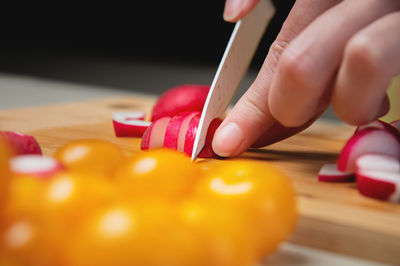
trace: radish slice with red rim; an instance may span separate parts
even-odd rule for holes
[[[200,113],[194,116],[193,116],[189,123],[189,126],[186,134],[184,146],[184,153],[188,155],[189,156],[191,156],[193,150],[194,142],[196,136],[199,123],[200,119]]]
[[[113,120],[113,124],[115,135],[118,137],[142,137],[144,133],[144,132],[151,124],[151,122],[140,120],[133,120],[119,121]]]
[[[164,142],[164,146],[165,148],[169,148],[177,151],[178,145],[179,132],[184,121],[187,116],[192,114],[192,112],[184,112],[171,118],[166,130]]]
[[[375,170],[359,170],[356,175],[357,179],[357,186],[360,193],[365,196],[375,198],[375,199],[386,200],[396,202],[400,201],[400,190],[399,192],[400,184],[400,172],[391,172]]]
[[[178,136],[178,142],[177,151],[184,152],[185,145],[187,133],[189,129],[189,125],[193,117],[197,115],[198,116],[201,114],[198,112],[194,112],[186,116],[186,117],[183,121],[180,128]]]
[[[113,114],[113,124],[115,135],[118,137],[142,137],[145,130],[150,126],[151,122],[144,121],[145,113],[143,112],[118,112]]]
[[[201,151],[199,155],[199,158],[218,158],[219,156],[213,151],[212,146],[212,142],[215,132],[219,126],[222,122],[222,119],[218,118],[214,118],[216,119],[213,119],[209,126],[206,137],[205,144],[204,148]]]
[[[321,168],[318,174],[318,180],[322,182],[350,182],[355,180],[355,177],[353,173],[343,172],[337,169],[337,165],[335,164],[324,164]]]
[[[389,131],[383,129],[375,128],[366,128],[356,132],[349,140],[348,140],[344,146],[341,151],[337,162],[338,170],[345,172],[356,172],[356,167],[355,163],[358,157],[365,154],[372,153],[383,154],[397,158],[400,158],[400,140],[394,134]]]
[[[36,154],[41,155],[42,151],[40,146],[36,139],[32,136],[17,132],[11,131],[0,131],[0,136],[8,142],[14,150],[17,155],[32,154]]]
[[[400,141],[400,133],[395,126],[390,123],[380,120],[376,120],[367,124],[359,126],[356,128],[355,132],[357,132],[367,128],[376,128],[386,130],[390,132],[399,138]]]
[[[149,149],[154,148],[159,148],[163,147],[164,140],[165,136],[165,134],[168,124],[171,119],[170,117],[163,117],[153,122],[153,126],[151,130],[149,141]]]
[[[20,155],[13,157],[10,161],[10,167],[13,173],[15,174],[30,175],[35,176],[41,178],[46,178],[58,172],[65,170],[65,167],[53,157],[31,154],[29,155]]]

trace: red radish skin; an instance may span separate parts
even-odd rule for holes
[[[24,134],[18,132],[8,131],[1,131],[0,134],[5,140],[9,142],[11,146],[14,150],[16,154],[16,155],[35,154],[41,155],[42,151],[40,146],[36,139],[32,136]]]
[[[34,154],[30,154],[26,155],[20,155],[13,157],[10,161],[10,167],[13,173],[13,174],[17,174],[34,176],[40,178],[47,178],[57,173],[65,170],[65,167],[53,157]]]
[[[376,120],[367,124],[359,126],[356,128],[355,132],[357,132],[367,128],[375,128],[382,129],[386,130],[390,132],[399,138],[400,141],[400,133],[396,128],[396,127],[391,124],[381,120]]]
[[[355,180],[355,177],[353,173],[351,173],[343,172],[337,169],[337,165],[335,164],[326,164],[321,167],[321,168],[318,174],[318,180],[322,182],[351,182]]]
[[[145,130],[150,126],[151,122],[144,121],[145,116],[145,112],[118,112],[113,114],[113,124],[115,135],[118,137],[142,137]]]
[[[142,137],[145,131],[151,124],[151,122],[140,120],[133,120],[119,121],[113,120],[113,124],[115,135],[118,137]]]
[[[359,170],[356,175],[357,181],[357,186],[360,193],[365,196],[377,199],[390,201],[397,202],[400,200],[400,195],[399,191],[400,185],[400,172],[395,172],[375,171],[371,170],[369,171],[365,171]]]
[[[400,172],[400,161],[399,159],[395,157],[382,154],[374,154],[370,153],[372,154],[365,154],[357,158],[356,163],[357,172],[358,171],[375,171],[396,172]]]
[[[166,148],[169,148],[175,150],[177,150],[178,146],[178,140],[179,132],[183,122],[187,116],[193,114],[190,112],[184,112],[182,113],[171,118],[171,119],[167,127],[167,128],[164,140],[164,145],[162,145]]]
[[[219,156],[213,151],[212,146],[212,142],[215,132],[219,126],[222,122],[222,119],[218,118],[215,118],[210,124],[209,128],[208,129],[206,137],[205,144],[204,148],[202,150],[199,155],[199,158],[218,158]]]
[[[153,130],[154,122],[144,131],[141,142],[141,150],[148,150],[150,145],[150,140],[151,134]]]
[[[211,86],[205,85],[191,84],[187,84],[171,88],[162,94],[157,101],[153,107],[151,121],[154,121],[163,117],[168,116],[172,117],[177,115],[183,112],[201,112],[205,103],[210,87]]]
[[[168,117],[160,126],[160,120],[165,119],[163,118],[156,121],[145,131],[142,139],[141,148],[143,150],[147,150],[153,148],[159,148],[161,147],[173,149],[184,153],[190,156],[192,152],[194,141],[197,131],[201,113],[197,112],[186,112],[171,118]],[[211,122],[206,135],[205,146],[199,155],[200,158],[214,158],[219,157],[212,151],[212,139],[216,130],[223,120],[216,118]],[[163,146],[159,146],[161,142],[163,142]]]
[[[355,162],[359,156],[370,153],[374,153],[383,154],[400,158],[400,141],[395,135],[388,131],[383,129],[375,128],[366,128],[356,132],[345,144],[341,151],[337,162],[338,170],[345,172],[356,172],[356,167]]]
[[[188,132],[190,122],[194,116],[198,115],[199,117],[200,113],[198,112],[194,112],[192,113],[186,117],[182,123],[180,130],[179,129],[178,142],[177,151],[184,152],[184,148],[186,140],[187,130]]]

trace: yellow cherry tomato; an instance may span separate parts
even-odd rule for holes
[[[100,211],[87,220],[81,227],[81,229],[69,242],[67,246],[67,265],[83,266],[84,265],[109,266],[118,265],[171,265],[165,262],[166,252],[162,247],[162,243],[168,243],[167,231],[168,226],[166,226],[167,217],[171,217],[169,208],[165,203],[152,203],[141,203],[145,205],[116,204]]]
[[[271,253],[292,231],[295,225],[297,215],[296,208],[295,191],[288,177],[276,168],[266,162],[257,162],[248,160],[239,159],[221,162],[210,169],[204,180],[200,181],[196,193],[197,197],[211,201],[220,203],[236,210],[249,220],[251,226],[255,229],[259,236],[258,243],[259,255],[262,256]]]
[[[93,139],[81,139],[79,140],[74,140],[64,145],[55,151],[54,157],[67,166],[68,169],[93,173],[108,176],[112,175],[117,167],[126,160],[126,157],[120,148],[114,144],[105,140]]]
[[[52,229],[36,223],[29,219],[11,219],[1,232],[0,240],[1,238],[0,247],[4,259],[8,262],[14,263],[10,265],[25,265],[29,266],[44,265],[61,265],[62,259],[62,246],[60,243],[62,236],[57,234],[57,231],[53,231]]]
[[[183,223],[183,227],[187,227],[190,231],[189,235],[196,237],[197,243],[194,247],[201,251],[201,253],[187,253],[190,254],[198,257],[186,258],[187,265],[216,265],[214,266],[254,265],[258,262],[256,254],[255,243],[257,232],[251,226],[242,214],[236,210],[220,204],[216,202],[197,200],[190,200],[183,203],[179,210],[179,216]]]
[[[2,207],[7,196],[10,179],[10,175],[9,161],[12,155],[11,148],[7,143],[6,141],[1,138],[0,139],[0,211]]]
[[[43,211],[42,206],[42,199],[44,192],[46,181],[43,179],[38,179],[37,177],[26,175],[15,175],[11,180],[9,188],[9,191],[5,207],[5,219],[11,219],[22,218],[31,217],[29,218],[37,217],[37,218],[41,216]]]
[[[50,219],[54,222],[62,222],[70,225],[74,225],[78,223],[82,217],[89,215],[98,209],[112,203],[117,197],[115,189],[109,181],[96,175],[80,172],[63,172],[53,177],[45,186],[42,197],[39,202],[41,209],[40,211],[45,218],[46,219]]]
[[[169,199],[173,199],[185,197],[191,193],[195,183],[201,174],[201,169],[195,164],[190,161],[190,158],[176,151],[165,149],[160,149],[142,152],[131,159],[116,172],[115,181],[120,185],[121,189],[124,193],[133,197],[137,196],[141,197],[143,196],[148,197],[159,196]]]

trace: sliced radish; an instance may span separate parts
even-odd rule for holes
[[[381,120],[376,120],[364,125],[362,125],[357,127],[355,131],[356,132],[360,131],[366,128],[377,128],[386,130],[392,133],[400,139],[400,132],[391,124]]]
[[[141,150],[148,150],[150,145],[150,139],[154,124],[153,122],[144,132],[142,137],[141,144]]]
[[[337,165],[335,164],[326,164],[321,167],[321,168],[318,174],[318,180],[324,182],[350,182],[355,180],[355,177],[353,173],[343,172],[337,169]]]
[[[400,200],[400,194],[399,190],[400,182],[400,159],[395,157],[379,154],[366,154],[359,157],[356,162],[357,167],[357,171],[356,175],[357,179],[357,185],[359,192],[363,195],[374,198],[383,200],[398,201]]]
[[[387,200],[391,201],[396,202],[400,201],[400,172],[391,172],[375,170],[359,170],[356,175],[357,181],[357,186],[360,193],[365,196],[374,198],[382,200]]]
[[[356,167],[355,162],[358,157],[364,154],[370,153],[374,153],[383,154],[400,158],[400,140],[394,134],[389,131],[384,129],[374,128],[366,128],[356,132],[352,137],[348,140],[340,153],[339,157],[337,162],[338,170],[345,172],[356,172]]]
[[[27,155],[20,155],[13,157],[10,161],[10,168],[14,174],[19,174],[32,175],[41,178],[46,178],[56,173],[64,170],[66,168],[62,164],[52,157],[48,156],[43,156],[35,154],[31,154]]]
[[[191,156],[193,150],[194,142],[196,136],[199,123],[200,119],[200,113],[194,116],[193,116],[189,123],[188,129],[186,133],[184,147],[184,153],[188,155],[189,156]]]
[[[198,112],[194,112],[186,116],[181,125],[178,136],[178,142],[177,151],[184,152],[185,144],[186,140],[187,132],[189,128],[189,125],[191,121],[194,116],[198,116],[201,114]]]
[[[163,147],[164,140],[165,134],[168,124],[171,119],[170,117],[163,117],[153,122],[152,125],[147,128],[143,135],[143,137],[141,145],[141,150],[145,150],[153,148],[159,148]]]
[[[183,112],[201,112],[208,94],[210,86],[206,85],[191,84],[187,84],[171,88],[162,94],[157,101],[154,106],[152,112],[152,116],[151,121],[154,121],[162,117],[168,116],[172,117],[179,114]]]
[[[178,140],[179,132],[183,122],[187,116],[193,114],[190,112],[184,112],[182,113],[171,118],[171,119],[167,127],[164,140],[164,145],[162,145],[166,148],[169,148],[175,150],[177,150],[178,146]]]
[[[212,142],[215,132],[219,126],[222,122],[223,121],[219,118],[215,118],[210,124],[208,129],[206,137],[205,144],[204,148],[202,150],[199,155],[199,158],[213,158],[220,157],[213,151],[212,146]]]
[[[145,112],[117,112],[113,114],[113,124],[115,135],[118,137],[142,137],[145,130],[150,126],[151,122],[144,121],[145,116]]]
[[[374,154],[370,153],[372,154],[365,154],[357,158],[356,163],[357,172],[358,171],[371,171],[369,170],[377,171],[396,172],[400,172],[400,163],[399,158],[383,154]]]
[[[32,136],[24,134],[18,132],[8,131],[1,131],[0,134],[4,139],[10,143],[14,150],[17,155],[32,154],[37,154],[41,155],[42,151],[40,146],[36,139]]]

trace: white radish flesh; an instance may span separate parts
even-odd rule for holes
[[[165,134],[168,124],[171,119],[170,117],[164,117],[155,121],[152,128],[149,143],[149,149],[154,148],[159,148],[163,147],[164,140]]]
[[[337,169],[337,165],[335,164],[326,164],[321,167],[321,168],[318,174],[318,180],[322,182],[349,182],[354,181],[354,174],[352,173],[343,172]]]
[[[52,157],[48,156],[34,155],[19,155],[14,157],[10,161],[10,168],[14,174],[28,175],[37,176],[35,177],[45,178],[50,176],[65,169],[65,168],[62,164]]]
[[[396,172],[400,172],[400,163],[399,159],[395,157],[382,154],[365,154],[356,159],[356,165],[357,171],[377,171]]]

